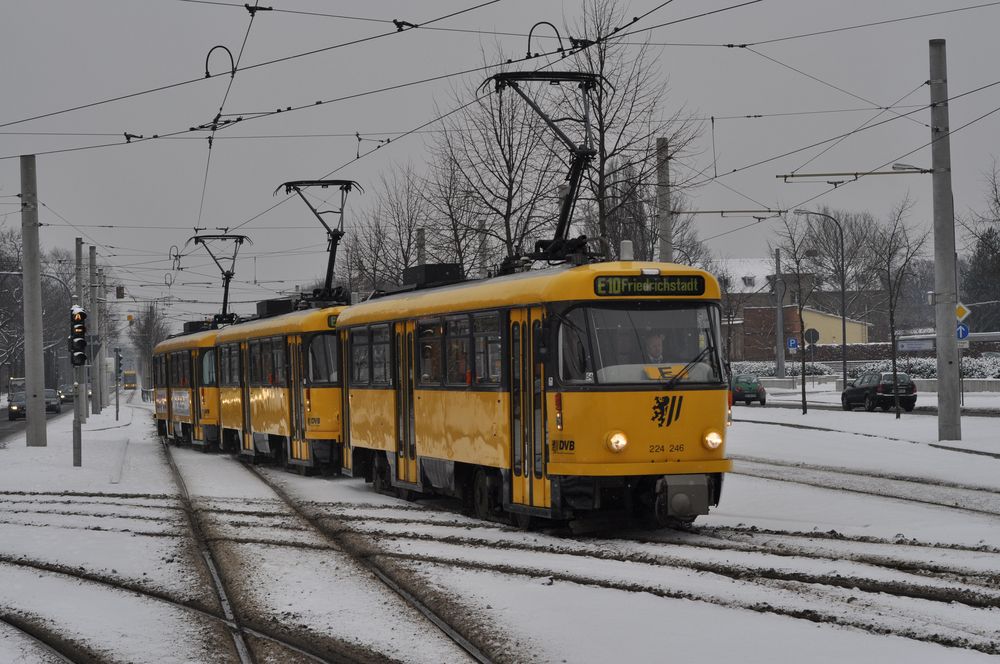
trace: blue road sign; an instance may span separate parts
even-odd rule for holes
[[[956,334],[958,339],[961,340],[968,338],[969,334],[969,326],[963,323],[957,324]]]
[[[796,350],[798,347],[798,340],[794,338],[788,338],[787,343],[787,348],[791,350]]]

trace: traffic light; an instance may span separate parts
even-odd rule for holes
[[[72,366],[81,366],[86,364],[87,360],[86,347],[87,347],[86,330],[86,326],[85,321],[88,315],[83,308],[74,304],[71,308],[71,331],[69,339],[69,349]]]
[[[123,374],[122,359],[120,349],[116,347],[115,352],[115,363],[116,381],[117,385],[121,385],[123,382]]]

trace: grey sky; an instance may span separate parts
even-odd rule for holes
[[[928,40],[947,39],[950,93],[954,96],[1000,79],[999,4],[955,13],[761,45],[752,49],[670,45],[657,50],[658,66],[670,78],[666,112],[682,106],[699,117],[715,116],[714,149],[720,174],[850,131],[879,114],[871,105],[928,103]],[[203,76],[206,53],[218,43],[238,54],[250,17],[244,8],[168,0],[5,1],[0,17],[3,96],[0,124],[48,112]],[[170,246],[185,244],[198,220],[207,151],[204,133],[110,148],[38,156],[43,245],[71,249],[77,224],[136,297],[162,296]],[[353,159],[358,147],[354,132],[385,135],[411,130],[450,106],[450,89],[463,83],[456,78],[242,123],[217,135],[201,215],[203,228],[236,227],[282,200],[271,193],[284,180],[320,177]],[[525,38],[418,29],[237,74],[223,111],[244,114],[306,104],[477,66],[500,45],[505,58],[523,55]],[[121,141],[123,132],[151,137],[211,122],[230,82],[226,76],[127,100],[1,128],[0,159],[0,197],[19,192],[18,154]],[[790,208],[830,188],[824,184],[784,184],[774,175],[791,172],[865,171],[892,161],[929,141],[929,111],[906,107],[913,115],[852,136],[803,167],[819,147],[711,181],[688,194],[695,209]],[[981,4],[971,1],[895,0],[765,0],[759,3],[630,37],[665,44],[740,44]],[[242,252],[236,279],[232,296],[235,303],[263,299],[292,284],[315,279],[325,269],[325,235],[303,204],[294,199],[241,227],[256,243]],[[253,22],[241,64],[248,65],[394,30],[393,24],[261,11]],[[871,176],[824,195],[807,205],[868,210],[882,217],[909,191],[918,203],[913,218],[929,226],[931,210],[930,176]],[[956,213],[981,206],[984,174],[1000,150],[998,112],[953,135],[952,146]],[[504,1],[434,24],[439,27],[522,33],[540,19],[560,24],[580,13],[580,2]],[[470,1],[389,2],[272,0],[262,6],[418,23],[477,4]],[[716,253],[727,256],[763,256],[776,221],[722,235],[754,220],[701,216],[698,229]],[[408,136],[339,171],[335,177],[356,179],[373,192],[379,172],[394,162],[410,161],[422,172],[427,134]],[[221,300],[218,271],[200,249],[185,259],[169,293],[181,299]],[[952,129],[1000,107],[1000,84],[951,104]],[[639,23],[643,28],[738,3],[722,1],[676,0]],[[678,177],[714,173],[711,123],[707,122],[693,154],[675,166]],[[7,226],[20,224],[14,198],[0,198],[0,217]],[[843,109],[863,110],[745,119],[723,117]],[[170,311],[181,318],[207,308],[178,302]],[[902,161],[929,167],[930,151],[926,147]],[[635,0],[628,15],[644,13],[660,2]],[[217,50],[210,66],[214,73],[228,68],[228,60]],[[25,135],[21,132],[90,133],[108,136]],[[287,135],[346,134],[294,138]]]

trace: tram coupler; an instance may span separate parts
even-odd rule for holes
[[[709,498],[710,490],[708,477],[704,475],[668,475],[658,479],[655,486],[654,511],[657,523],[661,525],[669,525],[677,519],[685,519],[709,513]]]

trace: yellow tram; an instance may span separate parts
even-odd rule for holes
[[[524,525],[533,517],[571,519],[620,514],[653,518],[658,524],[690,520],[719,502],[724,474],[732,468],[724,453],[729,400],[721,354],[719,285],[709,273],[680,265],[628,261],[567,266],[385,296],[346,308],[339,317],[347,381],[345,473],[364,476],[382,490],[431,492],[463,497],[476,516],[487,518],[508,512]]]
[[[199,331],[182,334],[163,341],[154,348],[153,359],[155,414],[158,434],[177,443],[188,443],[194,447],[213,448],[219,443],[219,396],[216,375],[215,344],[217,330],[203,329]]]
[[[336,328],[337,316],[345,307],[339,306],[293,312],[232,325],[219,331],[217,339],[222,446],[250,460],[266,459],[285,464],[304,472],[319,468],[338,470],[342,462],[341,405],[343,399],[339,368],[339,348]]]

